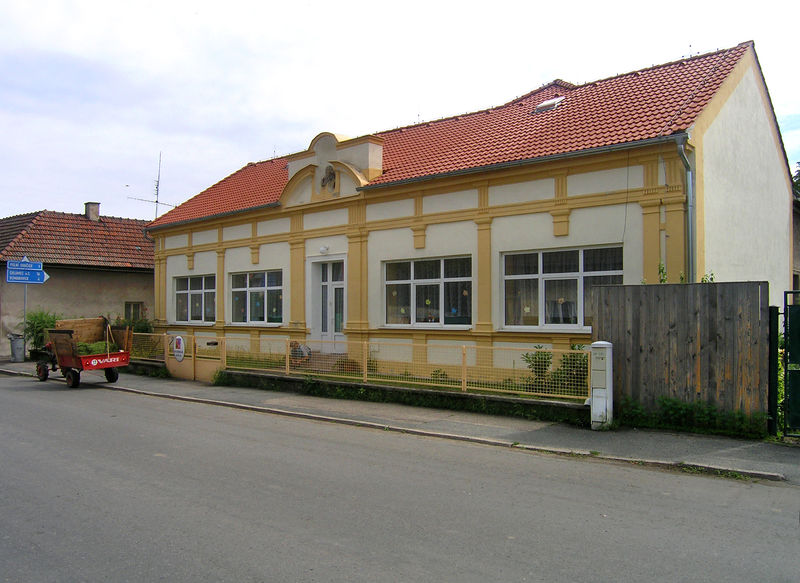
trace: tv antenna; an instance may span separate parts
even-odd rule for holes
[[[160,178],[162,154],[160,151],[159,154],[158,173],[154,185],[154,190],[155,200],[134,197],[128,196],[129,199],[141,201],[150,203],[155,205],[155,215],[154,219],[158,217],[158,209],[159,205],[175,208],[176,205],[159,201],[159,192]]]

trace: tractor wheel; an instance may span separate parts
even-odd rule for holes
[[[36,366],[36,375],[39,381],[46,381],[49,376],[49,364],[45,361],[39,361]]]
[[[65,374],[65,376],[68,387],[73,388],[78,388],[80,384],[80,372],[73,369],[69,369]]]
[[[113,368],[108,368],[104,369],[104,371],[107,382],[111,383],[115,383],[119,377],[119,373],[117,368],[111,367]]]

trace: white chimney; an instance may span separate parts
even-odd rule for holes
[[[100,202],[85,202],[85,217],[89,220],[94,221],[98,221],[100,216],[99,211]]]

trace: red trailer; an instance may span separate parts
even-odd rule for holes
[[[46,381],[50,371],[60,370],[70,388],[77,388],[80,384],[80,371],[104,369],[106,380],[111,383],[116,382],[119,375],[118,368],[130,364],[130,353],[127,349],[129,334],[126,329],[122,334],[111,329],[105,317],[91,319],[65,320],[57,322],[56,329],[48,330],[49,341],[44,348],[48,358],[42,358],[37,362],[36,373],[40,381]],[[96,354],[79,354],[78,343],[97,343],[105,341],[104,351]],[[118,346],[112,350],[113,345]]]

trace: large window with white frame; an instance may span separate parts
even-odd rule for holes
[[[385,263],[385,295],[386,317],[385,321],[387,325],[470,325],[472,321],[472,265],[470,256],[449,258],[395,261]]]
[[[176,321],[181,322],[214,323],[216,314],[216,284],[214,275],[203,275],[199,276],[175,277],[175,295]]]
[[[232,323],[282,323],[283,319],[282,304],[283,294],[281,269],[235,274],[231,275],[231,291]]]
[[[584,321],[584,305],[593,287],[598,285],[621,284],[623,280],[623,258],[622,247],[608,247],[514,253],[506,253],[502,258],[504,305],[504,326],[539,326],[582,325]]]

